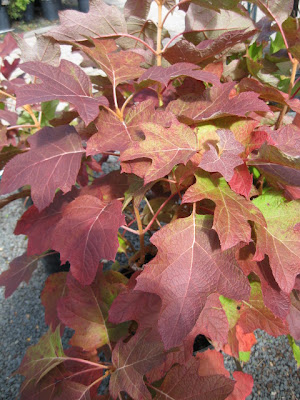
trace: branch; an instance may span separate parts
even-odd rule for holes
[[[292,61],[293,65],[290,82],[289,84],[288,93],[289,98],[291,97],[291,93],[293,88],[296,74],[298,66],[298,59],[297,61],[296,59]],[[284,117],[288,109],[288,105],[284,105],[284,106],[281,111],[275,126],[276,131],[278,129],[282,126],[283,120]]]
[[[177,192],[173,192],[175,193],[171,194],[159,208],[147,226],[144,230],[144,234],[149,230],[154,222],[158,216],[159,214],[169,201],[176,195],[177,195]]]
[[[27,189],[22,191],[11,195],[5,198],[0,200],[0,209],[1,209],[11,202],[17,199],[26,197],[30,196],[31,190],[29,189]]]
[[[134,210],[137,222],[139,232],[140,246],[140,262],[139,260],[140,265],[144,264],[145,256],[145,251],[144,236],[143,227],[141,219],[138,208],[134,205]]]

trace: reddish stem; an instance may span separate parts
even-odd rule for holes
[[[153,217],[147,226],[144,230],[144,234],[150,229],[152,225],[155,221],[159,214],[169,201],[176,195],[177,195],[177,192],[175,192],[169,196],[162,204],[154,215]]]

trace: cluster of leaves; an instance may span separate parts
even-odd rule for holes
[[[18,45],[23,63],[3,61],[0,118],[4,121],[0,131],[0,167],[4,169],[1,185],[1,195],[24,189],[1,200],[0,207],[30,193],[34,203],[18,221],[14,234],[28,236],[28,251],[14,260],[0,277],[6,296],[10,296],[22,281],[28,282],[40,258],[50,249],[59,252],[62,263],[70,261],[70,272],[59,272],[48,277],[41,296],[49,331],[38,344],[29,348],[17,373],[25,376],[20,399],[123,399],[165,399],[245,399],[252,390],[253,378],[238,370],[232,376],[225,370],[221,350],[243,363],[248,362],[256,328],[275,336],[288,335],[299,364],[300,316],[300,116],[300,102],[296,97],[299,86],[295,78],[300,57],[300,34],[298,19],[289,17],[294,0],[252,0],[266,16],[255,24],[239,0],[157,0],[158,25],[147,19],[152,0],[127,0],[123,13],[99,0],[92,0],[89,14],[66,10],[60,14],[61,24],[38,39],[33,49],[20,38],[7,35],[0,48],[3,59]],[[171,38],[163,25],[177,7],[185,12],[186,31]],[[83,57],[81,67],[60,58],[60,44],[68,44]],[[199,333],[206,337],[215,349],[193,355],[194,340]],[[75,331],[68,350],[63,350],[60,337],[66,325]],[[117,158],[121,169],[105,174],[103,165],[111,155]],[[125,266],[115,262],[109,270],[103,260],[115,260],[119,252],[129,259]],[[98,389],[108,376],[110,386],[100,395]],[[23,72],[15,79],[10,78],[18,65]],[[80,67],[93,68],[91,77]],[[56,109],[59,102],[67,102],[66,108]],[[21,114],[11,111],[14,102]],[[139,238],[138,249],[132,238]],[[168,10],[162,19],[163,6]],[[286,112],[294,110],[294,118]]]

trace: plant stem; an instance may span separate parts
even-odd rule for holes
[[[161,43],[162,37],[163,22],[162,19],[162,10],[163,0],[156,0],[156,1],[158,5],[158,16],[157,37],[156,58],[156,60],[157,66],[161,66],[162,62],[162,50],[161,52],[162,46],[162,41]],[[161,85],[159,82],[157,92],[158,94],[159,106],[163,105],[162,93],[161,92]]]
[[[123,225],[119,228],[121,228],[129,232],[134,234],[139,235],[139,231],[132,229],[124,225]]]
[[[34,122],[36,128],[39,129],[40,129],[40,124],[35,115],[30,105],[25,105],[21,107],[28,112]],[[16,101],[16,97],[2,90],[0,90],[0,94],[2,94],[7,97],[11,98]]]
[[[176,195],[177,195],[177,192],[174,192],[165,200],[154,215],[153,217],[147,226],[144,231],[144,234],[149,230],[159,214],[168,202]]]
[[[133,97],[134,97],[135,93],[132,93],[125,101],[121,108],[121,111],[122,119],[124,119],[124,112],[127,105]]]
[[[288,93],[289,98],[290,98],[293,87],[294,86],[295,78],[298,66],[298,60],[294,59],[292,62],[293,64],[290,82],[289,84]],[[281,111],[275,126],[276,131],[278,129],[282,126],[283,120],[284,117],[288,109],[288,105],[284,105],[284,106]]]
[[[141,219],[138,208],[134,205],[134,211],[136,218],[139,232],[140,246],[140,263],[141,265],[144,264],[145,256],[145,251],[144,236],[143,227]]]
[[[24,128],[36,128],[36,125],[31,125],[25,124],[23,125],[16,125],[7,127],[7,130],[10,130]]]
[[[161,48],[162,42],[161,44],[162,34],[163,25],[162,16],[162,6],[163,2],[162,0],[158,0],[157,2],[158,6],[158,18],[157,37],[157,45],[156,54],[157,62],[157,66],[161,66],[162,61]]]
[[[13,201],[17,199],[26,197],[30,196],[31,191],[29,188],[18,193],[13,194],[5,198],[0,200],[0,209],[1,209],[8,204]]]
[[[144,196],[144,200],[145,200],[148,207],[152,215],[154,216],[154,212],[152,207],[146,196]],[[160,228],[162,227],[158,219],[156,217],[156,221],[158,225]]]
[[[239,360],[235,358],[234,359],[236,366],[237,371],[243,371],[242,365],[241,364]]]

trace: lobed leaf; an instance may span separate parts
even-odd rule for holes
[[[33,201],[40,212],[46,207],[53,201],[56,189],[60,188],[65,193],[71,190],[73,184],[75,184],[80,165],[81,160],[84,150],[81,144],[81,140],[74,127],[70,126],[62,126],[55,128],[45,127],[29,138],[30,150],[24,154],[20,154],[13,158],[6,166],[1,183],[1,194],[9,193],[25,185],[31,185],[31,193]]]
[[[37,61],[28,62],[22,64],[23,71],[39,78],[43,83],[19,86],[16,90],[17,107],[29,104],[42,102],[56,99],[72,103],[87,126],[92,121],[99,115],[99,105],[108,106],[108,100],[103,96],[93,97],[92,92],[92,85],[89,78],[79,66],[63,59],[58,67],[53,66]]]
[[[244,117],[252,111],[259,111],[266,112],[270,109],[264,102],[258,99],[259,95],[253,92],[245,92],[233,97],[229,93],[234,89],[235,83],[233,82],[229,82],[217,87],[216,86],[205,90],[202,95],[189,95],[183,96],[179,99],[169,103],[167,110],[172,112],[183,122],[190,124],[197,123],[202,121],[220,118],[232,115]]]
[[[253,200],[254,205],[261,211],[267,223],[267,227],[263,227],[262,225],[255,223],[255,229],[257,237],[256,250],[254,260],[261,261],[267,253],[272,271],[275,278],[280,288],[285,292],[290,293],[294,286],[296,277],[300,271],[300,249],[299,232],[292,229],[298,221],[299,209],[299,202],[295,201],[286,201],[279,193],[270,191]]]
[[[58,318],[57,309],[58,302],[61,298],[65,296],[67,292],[67,288],[66,283],[68,272],[60,272],[49,276],[46,281],[44,288],[41,294],[41,301],[45,309],[45,322],[54,332],[60,323],[60,319]]]
[[[267,226],[262,213],[254,206],[252,202],[243,198],[231,190],[223,178],[220,179],[212,177],[208,174],[199,171],[195,173],[196,179],[196,183],[187,190],[183,198],[183,203],[192,202],[196,202],[207,198],[213,201],[216,205],[214,213],[214,219],[213,228],[217,232],[220,239],[222,250],[226,250],[242,242],[247,243],[251,242],[251,228],[248,221],[253,221],[263,226]]]
[[[216,132],[219,137],[218,148],[218,152],[216,149],[211,143],[208,143],[209,150],[204,153],[200,162],[199,166],[206,171],[213,172],[218,172],[222,174],[226,180],[226,181],[230,181],[233,177],[235,168],[240,165],[243,164],[243,160],[238,156],[243,152],[244,148],[235,138],[233,133],[229,130],[223,129],[218,129]]]
[[[75,332],[70,341],[71,345],[80,347],[84,350],[91,351],[100,348],[107,344],[112,347],[111,342],[117,342],[127,331],[127,325],[125,324],[116,326],[108,322],[108,311],[114,299],[123,289],[127,279],[119,273],[112,271],[108,271],[104,273],[99,269],[93,283],[87,286],[82,285],[69,274],[67,280],[67,286],[68,290],[67,295],[59,301],[57,310],[59,318],[65,325],[75,330]]]
[[[98,269],[99,261],[103,259],[113,260],[117,252],[119,245],[117,237],[117,233],[120,226],[125,223],[125,218],[121,213],[122,207],[122,203],[116,199],[111,202],[105,202],[97,198],[90,195],[84,195],[77,198],[65,207],[62,218],[55,229],[55,236],[53,239],[53,248],[60,252],[62,264],[69,260],[71,267],[71,271],[73,275],[81,284],[86,285],[91,284],[95,277]]]
[[[162,298],[162,306],[158,323],[158,328],[166,349],[179,345],[182,341],[192,330],[210,294],[216,292],[221,294],[230,293],[233,298],[240,299],[247,298],[249,294],[249,285],[247,280],[236,263],[233,250],[221,251],[218,238],[215,232],[211,229],[212,221],[209,216],[192,215],[187,218],[183,218],[172,222],[153,235],[151,241],[158,249],[158,253],[154,259],[146,265],[145,269],[137,279],[136,289],[156,294]]]
[[[196,137],[193,131],[184,125],[179,123],[173,123],[168,129],[156,123],[141,123],[140,129],[146,137],[144,141],[133,142],[129,148],[122,153],[119,161],[128,161],[145,158],[151,158],[152,162],[147,171],[136,171],[135,174],[144,178],[144,184],[148,183],[167,175],[176,164],[182,163],[186,164],[192,155],[196,153]]]
[[[85,14],[74,10],[67,10],[60,13],[60,25],[56,26],[47,32],[47,36],[51,37],[58,41],[66,42],[79,41],[85,41],[87,37],[95,38],[110,35],[118,36],[122,33],[126,33],[127,31],[126,23],[125,19],[120,11],[117,7],[108,5],[102,0],[91,0],[89,12]]]
[[[5,298],[11,296],[18,287],[22,281],[28,283],[31,278],[32,274],[37,267],[38,260],[39,256],[28,256],[26,252],[12,261],[11,261],[9,265],[9,269],[2,272],[0,276],[0,286],[5,286]]]
[[[172,64],[186,62],[197,64],[202,63],[207,60],[216,58],[217,59],[221,58],[225,52],[230,51],[235,44],[243,42],[253,37],[256,32],[255,30],[250,31],[240,30],[235,30],[233,31],[225,32],[215,39],[203,40],[197,46],[187,40],[181,40],[171,47],[169,47],[164,51],[163,56],[166,60]]]
[[[169,371],[160,387],[156,389],[157,395],[153,398],[156,400],[172,399],[177,400],[185,400],[190,399],[195,400],[204,398],[208,400],[221,400],[226,399],[229,394],[233,391],[234,383],[231,379],[220,374],[210,375],[203,377],[198,375],[199,361],[192,358],[189,362],[184,365],[177,365]]]
[[[127,343],[119,341],[114,349],[112,356],[112,360],[115,370],[111,376],[109,386],[110,393],[113,399],[116,399],[123,390],[135,399],[139,398],[147,400],[151,400],[151,395],[146,386],[143,380],[143,376],[151,369],[164,361],[164,353],[162,344],[159,340],[158,336],[155,338],[148,338],[148,331],[135,334]]]
[[[131,51],[117,51],[118,49],[114,41],[109,39],[105,41],[97,39],[89,39],[94,46],[95,47],[85,46],[80,46],[81,50],[85,52],[106,74],[114,88],[115,88],[121,83],[138,78],[145,72],[139,65],[144,61],[144,57]]]
[[[220,87],[220,82],[218,78],[215,74],[208,72],[202,70],[194,64],[186,62],[180,62],[172,66],[166,68],[159,66],[155,66],[151,67],[138,79],[138,83],[144,86],[148,85],[154,82],[158,82],[167,87],[170,80],[176,78],[180,76],[185,76],[190,77],[194,79],[207,82]]]

